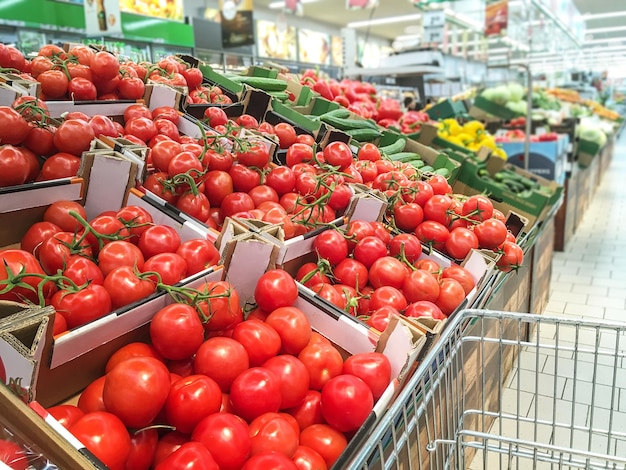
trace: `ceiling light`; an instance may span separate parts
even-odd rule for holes
[[[604,43],[618,42],[622,41],[626,41],[626,36],[622,36],[620,37],[598,39],[596,39],[586,40],[583,45],[593,44]]]
[[[591,34],[607,32],[613,32],[622,31],[626,30],[626,26],[619,26],[615,27],[609,27],[592,29],[588,29],[584,32],[587,34]]]
[[[613,18],[617,17],[626,16],[626,11],[617,11],[615,12],[602,13],[594,14],[586,14],[582,15],[582,19],[587,21],[592,20],[609,18]]]
[[[470,18],[465,15],[460,14],[455,12],[450,8],[446,8],[444,11],[447,16],[455,19],[465,24],[478,31],[482,31],[484,27],[477,22]]]
[[[423,16],[420,14],[411,14],[413,15],[408,15],[389,17],[370,20],[362,21],[357,21],[348,23],[346,27],[352,28],[356,28],[379,25],[397,23],[402,22],[415,21],[421,18]]]
[[[267,6],[271,9],[280,9],[285,7],[285,1],[274,1],[276,2],[272,2]],[[318,0],[300,0],[302,4],[313,3],[320,1]]]

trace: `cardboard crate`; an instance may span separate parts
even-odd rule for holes
[[[576,223],[576,206],[578,198],[578,174],[577,167],[574,166],[570,175],[565,179],[564,190],[564,200],[563,204],[555,216],[555,226],[554,251],[564,251],[569,241],[572,237],[575,231]]]
[[[428,123],[423,123],[420,128],[419,132],[409,135],[409,138],[416,140],[421,143],[432,148],[445,150],[448,155],[455,160],[462,163],[468,158],[477,159],[481,161],[486,159],[492,151],[486,147],[482,147],[478,152],[475,152],[439,136],[437,127]]]
[[[492,116],[505,120],[510,120],[516,117],[525,116],[511,110],[505,106],[500,105],[485,98],[479,95],[475,99],[473,105],[468,112],[469,115],[477,119],[484,119],[485,117]]]
[[[567,159],[567,154],[566,149],[567,139],[567,135],[560,135],[558,141],[546,142],[531,142],[529,149],[528,171],[549,180],[555,181],[560,184],[563,184],[565,179],[565,170]],[[520,141],[518,142],[504,142],[500,144],[504,151],[507,153],[509,162],[521,168],[524,168],[524,142]]]
[[[553,217],[544,221],[541,228],[541,232],[536,238],[532,252],[533,255],[530,261],[530,270],[531,275],[530,284],[531,286],[529,304],[529,312],[540,314],[543,313],[548,302],[550,294],[550,286],[552,270],[552,256],[554,247],[555,221]]]
[[[459,100],[446,99],[439,102],[425,111],[432,120],[440,120],[464,114],[468,112],[464,102]]]
[[[4,84],[16,90],[22,96],[30,96],[39,97],[41,90],[41,86],[38,81],[25,79],[21,75],[10,73],[0,73],[0,83]]]

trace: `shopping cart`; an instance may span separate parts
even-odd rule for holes
[[[381,469],[626,469],[626,323],[597,322],[537,315],[475,310],[465,310],[456,316],[374,430],[361,450],[352,461],[348,468]]]

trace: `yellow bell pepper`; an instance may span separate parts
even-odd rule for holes
[[[492,152],[492,156],[493,155],[500,158],[504,160],[508,160],[508,156],[506,152],[500,147],[496,147]]]
[[[449,135],[454,135],[452,136],[458,135],[461,131],[461,127],[458,122],[454,119],[453,118],[443,119],[441,128]]]
[[[462,130],[465,133],[472,134],[474,135],[478,133],[478,131],[485,131],[484,124],[479,121],[473,120],[475,121],[469,121],[463,125]]]

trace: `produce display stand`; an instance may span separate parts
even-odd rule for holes
[[[578,387],[595,387],[608,381],[613,383],[625,374],[620,340],[626,332],[624,323],[596,322],[520,313],[467,310],[458,315],[426,357],[392,407],[369,437],[362,450],[351,463],[351,468],[367,469],[372,468],[467,468],[475,458],[479,458],[483,469],[498,465],[503,468],[539,468],[543,466],[559,469],[582,468],[625,468],[626,459],[619,449],[626,445],[626,436],[620,431],[615,392],[611,396],[611,408],[606,410],[604,401],[586,402],[583,417],[576,393]],[[596,371],[600,364],[606,364],[604,374],[572,376],[570,367],[560,367],[559,357],[572,357],[574,371],[587,366]],[[521,403],[503,410],[504,397],[519,395],[522,390],[533,395],[535,405],[523,410]],[[563,412],[546,414],[538,403],[540,395],[554,407],[558,406]],[[607,419],[593,420],[586,426],[579,425],[580,418],[605,411]],[[558,385],[566,380],[571,383],[564,393]],[[557,335],[545,335],[544,331],[559,331]],[[530,383],[534,384],[534,391],[528,392]]]

